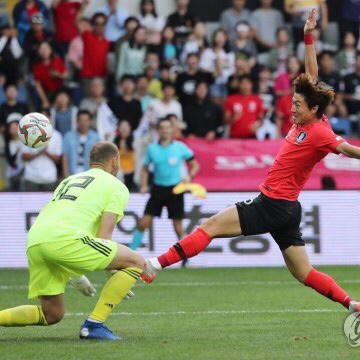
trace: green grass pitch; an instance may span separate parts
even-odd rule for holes
[[[66,294],[66,316],[61,323],[50,327],[0,328],[0,359],[8,360],[17,359],[91,359],[147,359],[202,359],[277,359],[360,359],[360,348],[350,348],[343,332],[343,324],[347,313],[341,306],[326,299],[295,281],[284,268],[216,268],[210,269],[176,269],[162,271],[152,285],[138,283],[134,290],[137,296],[117,307],[107,322],[116,335],[122,336],[124,340],[116,342],[82,341],[78,339],[79,327],[95,303],[96,299],[84,297],[75,290],[68,288]],[[26,270],[0,270],[0,309],[28,303],[26,286],[28,277]],[[359,267],[321,267],[322,270],[330,274],[353,296],[360,298]],[[105,279],[105,274],[97,273],[88,276],[97,286],[98,292]]]

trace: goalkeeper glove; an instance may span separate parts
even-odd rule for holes
[[[86,276],[82,275],[81,277],[74,277],[69,279],[70,284],[84,295],[93,297],[95,295],[96,291],[96,290]]]

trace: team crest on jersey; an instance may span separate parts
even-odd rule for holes
[[[301,132],[297,134],[296,139],[296,143],[299,144],[303,142],[307,136],[307,133],[305,131],[301,131]]]

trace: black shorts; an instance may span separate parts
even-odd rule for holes
[[[243,236],[263,234],[264,233],[270,233],[282,251],[292,245],[301,246],[305,246],[300,229],[300,225],[302,213],[301,204],[297,201],[292,201],[273,199],[268,197],[261,193],[259,196],[254,199],[236,203],[239,216]]]
[[[163,207],[166,207],[168,212],[168,219],[182,219],[185,217],[184,208],[184,195],[182,194],[174,195],[172,192],[173,186],[168,187],[153,185],[151,189],[151,195],[149,199],[145,208],[144,214],[153,216],[160,217],[162,212]]]

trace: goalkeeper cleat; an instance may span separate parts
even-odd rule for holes
[[[350,301],[349,307],[349,311],[352,313],[356,312],[360,312],[360,302],[354,301]]]
[[[145,266],[143,273],[140,275],[141,277],[145,282],[150,283],[155,279],[156,275],[156,274],[159,269],[156,269],[154,265],[152,263],[152,259],[149,259],[145,261],[144,268]]]
[[[117,336],[116,336],[102,323],[97,323],[87,320],[86,320],[81,327],[79,336],[81,339],[100,340],[121,340],[121,338]]]

